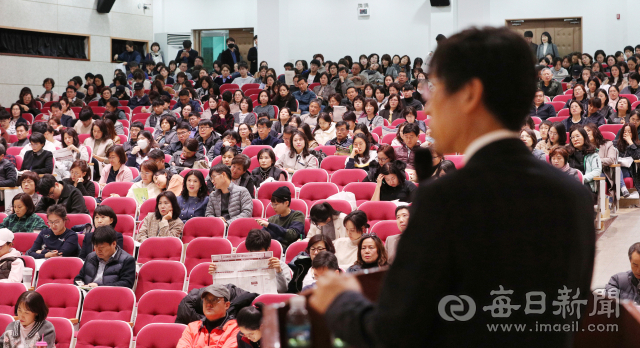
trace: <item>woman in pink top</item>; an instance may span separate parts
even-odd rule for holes
[[[119,182],[132,181],[133,177],[131,169],[124,164],[126,161],[126,157],[125,152],[122,146],[118,145],[110,147],[107,151],[106,155],[110,163],[104,167],[102,171],[99,183],[100,187],[102,188],[111,182]]]

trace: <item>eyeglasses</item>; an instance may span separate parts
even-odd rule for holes
[[[52,198],[53,200],[55,193],[55,188],[51,188],[51,190],[50,190],[48,195],[47,196],[48,198]]]
[[[314,247],[310,248],[310,252],[313,253],[320,252],[326,250],[326,248],[322,247],[312,248]]]
[[[177,134],[178,136],[187,135],[190,133],[188,132],[178,132]]]
[[[54,226],[58,226],[63,223],[64,223],[64,220],[60,220],[52,221],[54,220],[49,220],[48,223],[51,226],[56,225]]]
[[[219,301],[224,298],[215,298],[211,299],[209,298],[205,298],[204,297],[203,302],[207,304],[214,305],[219,302]]]

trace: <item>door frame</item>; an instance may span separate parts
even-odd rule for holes
[[[568,19],[573,18],[580,20],[581,38],[580,42],[581,48],[581,52],[584,46],[584,37],[583,16],[565,16],[563,17],[559,17],[537,18],[527,18],[509,19],[505,19],[505,26],[508,28],[512,28],[511,21],[519,21],[521,20],[525,22],[530,21],[536,21],[559,20],[564,20]]]

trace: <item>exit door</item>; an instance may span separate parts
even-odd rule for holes
[[[548,32],[552,38],[552,42],[558,47],[559,54],[562,57],[572,52],[582,52],[582,24],[581,17],[574,17],[570,18],[536,19],[526,19],[506,20],[506,26],[511,29],[523,35],[525,31],[533,31],[533,36],[532,43],[541,44],[541,36],[543,32]]]

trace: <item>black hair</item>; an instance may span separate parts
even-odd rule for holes
[[[181,213],[181,208],[174,193],[169,190],[162,192],[156,197],[155,216],[157,220],[161,220],[163,217],[160,212],[158,207],[161,199],[163,197],[167,198],[170,202],[172,206],[172,220],[178,219]]]
[[[309,239],[305,252],[310,255],[310,248],[315,244],[322,241],[325,245],[327,251],[335,254],[335,248],[331,239],[327,236],[323,234],[316,234]]]
[[[317,269],[326,268],[331,271],[339,270],[338,260],[335,254],[327,251],[320,251],[315,257],[312,262],[312,268]]]
[[[117,241],[117,233],[114,228],[115,227],[109,226],[103,226],[96,228],[91,239],[91,241],[94,246],[106,243],[110,245]]]
[[[385,175],[389,175],[393,174],[396,175],[398,181],[400,186],[404,185],[406,178],[405,170],[406,166],[403,162],[396,160],[397,161],[387,163],[379,169],[379,174]]]
[[[33,132],[29,139],[31,143],[39,143],[44,145],[46,141],[46,139],[43,134],[38,132]]]
[[[237,143],[241,143],[242,140],[238,132],[231,130],[226,130],[223,134],[221,138],[223,139],[229,136],[233,137],[236,141]]]
[[[415,123],[408,123],[403,129],[403,134],[413,133],[417,136],[419,136],[420,132],[419,126]]]
[[[46,197],[48,196],[50,191],[55,185],[57,181],[55,177],[50,174],[46,174],[42,176],[37,184],[37,192],[43,196]]]
[[[443,81],[444,87],[448,94],[455,93],[472,80],[477,78],[481,81],[484,91],[482,97],[484,106],[508,129],[515,131],[519,130],[524,118],[528,113],[534,95],[536,78],[533,59],[529,45],[516,33],[505,27],[499,28],[487,28],[480,29],[474,28],[465,30],[441,42],[431,60],[429,70]],[[510,71],[510,74],[496,75],[494,71]],[[514,87],[504,90],[505,85]],[[510,56],[508,60],[500,59],[506,56]],[[471,55],[477,59],[468,60]],[[509,104],[503,101],[510,100]]]
[[[248,234],[245,241],[245,245],[248,251],[253,252],[264,250],[268,250],[271,245],[271,236],[269,232],[263,229],[251,229]]]
[[[265,126],[269,128],[271,128],[271,124],[272,126],[270,119],[266,118],[260,118],[257,123],[257,126]],[[261,113],[260,115],[262,115]]]
[[[317,224],[326,222],[329,218],[333,219],[338,217],[342,213],[334,209],[329,202],[323,202],[312,206],[310,213],[310,219],[312,223]]]
[[[42,295],[35,291],[24,291],[18,298],[15,304],[14,309],[14,315],[18,316],[18,309],[22,303],[24,307],[29,311],[35,314],[35,321],[40,322],[44,321],[48,317],[49,310],[46,304]]]
[[[349,221],[353,223],[358,231],[365,232],[370,226],[368,223],[368,218],[365,212],[361,210],[354,210],[345,217],[342,224],[346,227],[346,223]]]
[[[218,164],[212,167],[209,172],[209,177],[215,172],[221,174],[225,174],[230,181],[232,177],[230,170],[227,166],[221,163],[218,163]]]
[[[20,200],[27,209],[25,216],[29,216],[35,212],[35,207],[32,197],[27,194],[23,192],[16,194],[12,200],[11,206],[13,207],[14,203],[16,200]]]
[[[60,217],[64,220],[66,220],[67,214],[67,212],[65,206],[61,204],[56,204],[51,206],[47,208],[46,214],[47,216],[52,215],[56,215]]]
[[[117,215],[110,206],[106,205],[98,205],[94,211],[93,218],[93,223],[95,227],[95,219],[97,215],[106,216],[112,219],[113,220],[111,224],[112,227],[115,228],[117,224]]]
[[[263,310],[264,304],[261,302],[257,302],[252,306],[248,306],[241,309],[236,316],[237,325],[245,328],[251,330],[258,330],[260,329],[263,316]]]
[[[188,130],[190,131],[191,129],[190,125],[186,122],[180,122],[176,127],[176,131],[177,131],[181,129]]]
[[[199,180],[200,186],[197,194],[197,198],[201,200],[207,197],[208,190],[207,187],[204,176],[201,171],[197,170],[190,170],[185,176],[183,182],[183,189],[181,195],[185,201],[189,198],[189,192],[187,188],[187,179],[191,176],[195,176]]]

